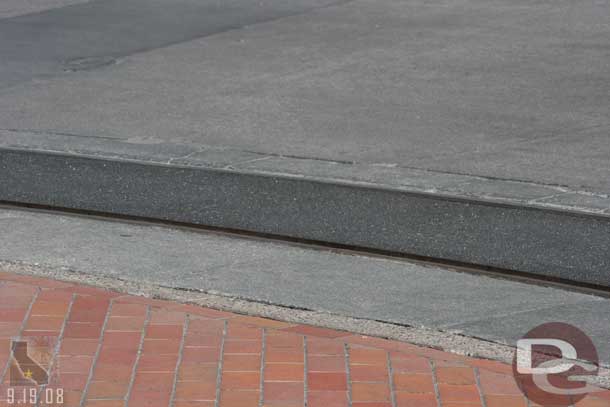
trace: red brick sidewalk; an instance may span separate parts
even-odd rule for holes
[[[18,336],[29,342],[29,355],[51,372],[49,386],[37,386],[39,406],[55,403],[61,395],[65,406],[130,407],[146,406],[207,407],[215,406],[320,407],[475,407],[506,407],[529,406],[512,379],[510,365],[468,358],[399,342],[360,336],[348,333],[251,317],[164,301],[152,300],[49,280],[0,273],[0,373],[3,385],[0,400],[6,400],[15,370],[10,369],[10,339]],[[588,398],[577,405],[584,407],[610,406],[610,391]],[[20,388],[13,388],[11,396],[16,402],[24,399]]]

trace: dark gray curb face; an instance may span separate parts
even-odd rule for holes
[[[184,167],[18,150],[0,150],[0,200],[150,218],[255,232],[407,254],[531,273],[541,276],[610,287],[610,221],[607,217],[493,203],[387,189],[206,168]]]

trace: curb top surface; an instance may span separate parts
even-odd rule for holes
[[[33,132],[0,130],[0,148],[54,154],[64,154],[101,159],[134,161],[144,164],[224,170],[242,173],[306,179],[322,182],[351,184],[405,192],[410,192],[450,199],[459,199],[570,212],[577,214],[590,214],[610,217],[610,196],[604,193],[575,189],[566,186],[541,184],[523,181],[491,178],[372,163],[341,162],[303,157],[294,157],[251,151],[245,151],[227,147],[198,146],[175,144],[134,144],[124,141],[107,138],[93,139],[89,137]]]

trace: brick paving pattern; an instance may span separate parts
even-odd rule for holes
[[[127,407],[297,407],[531,407],[514,382],[510,366],[501,363],[464,357],[408,344],[326,329],[245,316],[194,306],[132,296],[66,283],[5,273],[0,273],[0,376],[2,387],[0,407],[9,406],[7,390],[10,386],[11,339],[20,338],[30,344],[29,352],[49,373],[49,383],[34,387],[38,406],[57,405],[58,390],[62,389],[63,406]],[[580,401],[578,407],[610,407],[610,391],[605,391]],[[11,397],[20,400],[25,396],[18,392]]]

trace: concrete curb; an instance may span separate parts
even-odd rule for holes
[[[586,213],[399,189],[351,182],[323,181],[305,176],[275,175],[244,169],[220,169],[194,165],[177,159],[136,161],[132,158],[105,157],[44,151],[0,149],[0,201],[40,205],[209,226],[423,257],[531,274],[542,277],[610,288],[610,252],[610,217],[603,214]]]
[[[30,130],[12,130],[0,129],[0,148],[66,154],[73,154],[95,158],[130,160],[139,162],[222,169],[314,180],[362,185],[411,192],[437,194],[449,197],[472,199],[507,204],[603,215],[610,219],[610,195],[585,188],[577,189],[563,185],[553,185],[517,180],[502,179],[427,170],[384,163],[360,163],[328,160],[306,157],[293,157],[254,151],[245,151],[229,147],[220,147],[204,145],[189,145],[173,143],[134,143],[119,139],[62,133],[53,133]]]

